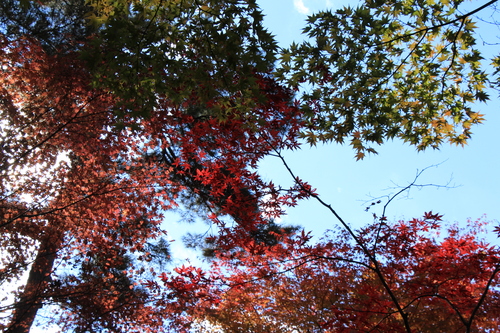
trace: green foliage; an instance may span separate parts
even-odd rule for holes
[[[305,91],[302,96],[302,107],[308,118],[310,129],[302,134],[309,143],[332,141],[343,143],[348,139],[357,153],[357,159],[362,158],[366,152],[376,152],[368,145],[379,144],[388,139],[400,138],[422,150],[429,147],[436,148],[444,141],[464,145],[471,134],[471,126],[482,122],[482,116],[472,110],[471,104],[477,101],[484,102],[489,98],[485,91],[488,79],[481,66],[482,55],[475,47],[474,31],[475,25],[467,15],[458,16],[455,11],[462,1],[451,2],[382,0],[368,0],[361,7],[355,8],[346,7],[335,12],[320,12],[309,17],[304,31],[311,40],[282,51],[280,67],[277,72],[281,79],[297,89],[302,86]]]
[[[147,255],[145,259],[148,262],[152,262],[162,267],[171,260],[171,253],[169,243],[165,238],[161,237],[157,241],[151,242],[146,243],[145,250],[147,251]]]
[[[494,87],[498,90],[500,90],[500,56],[498,56],[493,59],[492,64],[494,68],[494,74],[495,80],[493,83]]]
[[[249,239],[256,244],[271,247],[279,244],[281,236],[290,236],[296,233],[301,227],[289,225],[283,226],[272,220],[267,221],[269,222],[256,225],[255,228],[248,233]],[[198,249],[202,250],[203,256],[209,259],[214,259],[216,256],[218,251],[220,252],[216,245],[217,241],[217,237],[207,237],[203,234],[199,234],[187,233],[182,239],[184,244],[187,248]]]
[[[44,50],[50,54],[66,52],[77,49],[80,43],[89,37],[95,30],[85,22],[85,14],[91,9],[85,4],[85,0],[48,0],[43,2],[31,0],[4,0],[0,2],[0,31],[11,39],[15,38],[26,37],[35,39],[43,46]]]
[[[255,230],[250,232],[251,238],[258,244],[264,244],[268,246],[273,246],[279,244],[279,235],[284,235],[289,236],[297,232],[301,228],[298,226],[282,226],[271,220],[269,223],[257,225]]]
[[[109,89],[124,101],[117,111],[120,116],[125,113],[145,117],[156,107],[158,97],[166,98],[178,106],[212,104],[216,101],[218,119],[225,119],[228,112],[248,112],[256,96],[260,96],[253,73],[268,72],[275,60],[276,46],[274,39],[262,26],[262,15],[254,0],[242,2],[233,0],[143,1],[126,0],[116,1],[87,1],[94,9],[86,16],[100,31],[91,42],[91,47],[84,52],[83,56],[88,62],[95,77],[94,83],[96,87]],[[240,94],[240,100],[230,102],[228,96],[236,93]]]
[[[53,301],[66,311],[56,321],[75,331],[99,330],[136,332],[163,330],[163,320],[173,321],[198,299],[207,295],[209,279],[198,269],[183,267],[174,270],[175,274],[157,274],[154,266],[162,267],[170,258],[168,242],[160,237],[164,211],[180,205],[195,216],[202,215],[220,228],[218,236],[186,235],[186,246],[201,249],[205,256],[240,263],[233,290],[239,298],[244,279],[252,276],[240,270],[243,266],[256,267],[255,282],[266,276],[283,278],[294,264],[293,250],[304,260],[298,267],[308,268],[309,257],[342,263],[328,271],[338,273],[362,251],[368,261],[356,263],[365,268],[365,277],[374,299],[380,299],[385,320],[399,313],[409,328],[405,314],[420,294],[409,300],[407,287],[401,302],[388,282],[405,270],[378,267],[391,262],[377,261],[365,243],[308,185],[295,176],[296,185],[288,190],[262,180],[256,171],[262,158],[273,153],[284,161],[279,150],[297,148],[298,130],[311,143],[349,140],[359,158],[387,139],[400,138],[420,149],[437,148],[444,140],[463,145],[471,134],[471,126],[482,121],[482,116],[472,110],[472,103],[489,99],[485,91],[488,79],[481,66],[482,55],[474,47],[474,24],[467,15],[455,16],[460,1],[366,0],[365,6],[311,15],[304,31],[311,40],[282,51],[280,67],[272,74],[277,48],[273,38],[262,25],[262,15],[254,0],[5,0],[0,2],[0,36],[2,59],[0,108],[3,127],[1,172],[8,176],[2,183],[3,250],[7,259],[2,280],[13,281],[31,265],[30,274],[18,300],[3,309],[15,309],[8,332],[30,328],[38,310],[46,302]],[[317,199],[336,216],[359,246],[315,248],[306,245],[310,238],[305,232],[294,238],[297,227],[280,227],[271,220],[285,213],[283,208],[309,196]],[[306,275],[306,287],[332,286],[317,281],[328,270],[312,270]],[[384,222],[366,232],[380,249],[387,226]],[[372,311],[374,302],[365,297],[368,293],[358,290],[355,299]],[[299,91],[302,84],[306,91],[294,106],[290,87]],[[53,262],[71,265],[61,279]],[[405,226],[395,234],[388,228],[387,234],[402,242]],[[207,302],[211,310],[220,296],[218,291]],[[352,296],[347,285],[336,294]],[[498,78],[500,58],[493,60]],[[63,152],[70,160],[56,162]],[[274,74],[289,85],[276,83]],[[406,262],[409,255],[393,256]],[[292,310],[302,316],[295,302]],[[333,258],[345,250],[345,258]],[[33,198],[33,205],[20,197]],[[345,274],[337,276],[345,283]],[[225,223],[225,216],[235,223]],[[256,297],[247,303],[254,306]]]
[[[358,8],[346,7],[335,12],[320,12],[309,17],[304,32],[310,40],[281,51],[276,76],[294,88],[303,91],[299,103],[308,126],[301,134],[311,144],[332,141],[340,143],[349,142],[356,151],[358,160],[368,152],[376,153],[372,146],[394,138],[400,138],[420,150],[439,147],[445,141],[462,145],[471,137],[471,126],[482,122],[482,115],[471,108],[474,102],[487,100],[488,77],[483,70],[481,53],[475,47],[474,33],[476,28],[469,14],[461,15],[457,10],[463,1],[432,1],[368,0]],[[156,108],[159,99],[167,99],[180,108],[187,109],[194,105],[211,109],[213,117],[223,121],[230,115],[249,116],[256,99],[261,96],[254,74],[268,72],[274,67],[277,47],[272,35],[262,26],[262,14],[255,1],[175,0],[100,0],[32,1],[6,0],[0,7],[3,30],[9,35],[26,35],[37,38],[48,48],[57,49],[69,35],[71,42],[87,40],[86,46],[80,45],[81,57],[86,60],[93,75],[93,86],[113,93],[121,101],[113,107],[119,119],[128,114],[138,118],[147,117]],[[125,126],[118,121],[118,129]]]

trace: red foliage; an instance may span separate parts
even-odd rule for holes
[[[458,230],[456,226],[451,226],[441,235],[440,215],[426,213],[423,218],[389,224],[376,223],[360,230],[358,236],[369,251],[369,256],[344,230],[333,234],[317,244],[309,245],[308,236],[304,234],[282,240],[280,244],[267,248],[256,255],[246,247],[230,256],[220,255],[213,271],[218,271],[221,286],[212,290],[222,299],[202,310],[194,311],[190,321],[207,322],[227,332],[242,331],[265,332],[366,332],[481,332],[497,329],[500,323],[500,294],[498,274],[500,270],[500,249],[485,242],[476,235],[483,225],[481,221],[474,221],[467,230]]]
[[[117,332],[160,332],[172,324],[178,330],[188,330],[192,322],[207,320],[229,331],[283,332],[287,330],[347,332],[353,331],[394,332],[477,331],[498,328],[500,315],[498,285],[500,251],[477,239],[475,228],[464,232],[452,226],[441,237],[441,215],[426,213],[423,218],[390,224],[385,221],[364,228],[355,234],[355,242],[346,230],[311,246],[308,233],[290,236],[272,230],[273,245],[256,239],[255,232],[271,218],[282,214],[282,207],[316,194],[311,187],[297,178],[297,186],[284,190],[262,179],[255,170],[264,156],[280,150],[298,148],[297,134],[301,126],[299,110],[292,103],[292,92],[282,87],[264,73],[254,74],[262,95],[239,105],[215,100],[201,105],[196,96],[189,96],[180,105],[158,95],[158,106],[147,119],[133,118],[115,107],[125,105],[107,92],[92,88],[86,68],[75,54],[47,55],[40,46],[28,39],[1,41],[0,109],[2,122],[0,160],[0,200],[2,265],[0,275],[1,282],[15,282],[31,263],[29,278],[13,306],[12,323],[2,328],[9,332],[24,332],[28,330],[39,308],[48,303],[57,304],[61,313],[53,319],[67,330],[90,330],[102,328]],[[195,267],[180,267],[169,273],[158,274],[150,265],[148,242],[165,234],[161,224],[165,211],[178,206],[196,210],[218,225],[219,235],[213,239],[217,257],[209,274]]]
[[[259,210],[268,194],[272,200],[266,200],[266,214],[279,215],[281,203],[291,200],[297,193],[280,194],[273,185],[262,180],[255,171],[258,161],[274,150],[297,147],[296,133],[300,125],[297,109],[291,105],[291,92],[281,87],[264,74],[255,75],[263,92],[246,106],[219,105],[217,99],[206,105],[198,105],[195,97],[180,105],[173,105],[168,99],[159,97],[159,107],[146,119],[118,116],[115,107],[120,104],[109,93],[91,88],[89,75],[75,54],[47,55],[38,44],[28,39],[10,41],[3,39],[0,46],[2,65],[0,90],[2,127],[0,165],[2,176],[0,213],[2,217],[2,240],[0,245],[5,254],[1,279],[14,282],[31,260],[32,246],[38,246],[38,255],[25,288],[15,305],[10,331],[29,329],[38,309],[49,299],[63,307],[63,312],[56,320],[69,328],[90,329],[99,325],[114,331],[159,331],[165,328],[164,319],[173,302],[163,298],[168,292],[158,291],[156,283],[140,284],[139,277],[145,273],[144,267],[126,256],[140,260],[148,257],[145,243],[162,235],[161,224],[164,211],[176,206],[201,207],[224,230],[229,230],[219,219],[226,214],[237,222],[235,235],[248,238],[248,232],[266,221]],[[209,114],[201,117],[190,113],[190,108],[209,109],[216,106],[228,114],[222,121]],[[167,282],[168,287],[184,296],[195,285]],[[236,246],[243,238],[234,237],[226,246]],[[68,270],[55,270],[60,265]],[[248,110],[239,114],[238,108]],[[185,297],[176,297],[175,303]]]

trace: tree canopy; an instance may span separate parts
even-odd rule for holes
[[[470,17],[493,1],[464,14],[458,11],[461,1],[366,1],[363,6],[310,15],[304,31],[310,39],[282,50],[263,25],[263,14],[254,0],[117,0],[69,0],[59,1],[5,0],[0,5],[0,208],[1,250],[0,284],[14,289],[2,302],[0,328],[8,333],[28,333],[43,306],[52,310],[49,324],[57,324],[64,332],[138,332],[187,331],[214,326],[226,332],[318,332],[362,330],[403,332],[449,330],[472,332],[498,327],[498,249],[476,238],[480,221],[464,232],[452,226],[445,237],[437,235],[442,217],[428,212],[423,218],[391,223],[383,216],[357,231],[352,228],[289,168],[280,152],[301,148],[301,138],[310,143],[350,141],[358,159],[375,150],[372,146],[398,137],[422,150],[441,146],[445,140],[462,145],[471,137],[471,127],[483,120],[474,103],[487,101],[486,87],[498,84],[498,71],[488,74],[475,43],[475,26]],[[204,248],[211,266],[207,271],[193,266],[165,268],[170,256],[164,213],[176,209],[188,211],[214,225],[212,235],[193,235],[192,246]],[[305,231],[275,223],[287,208],[306,198],[320,200],[339,221],[341,231],[314,245]],[[296,182],[287,189],[260,176],[259,161],[271,154],[281,159]]]
[[[320,12],[309,17],[304,31],[311,40],[300,44],[294,44],[281,52],[281,66],[277,70],[278,76],[292,86],[299,87],[302,83],[312,87],[301,96],[303,108],[310,122],[311,130],[302,134],[312,144],[321,141],[335,141],[342,144],[347,138],[361,159],[365,152],[375,152],[371,144],[380,144],[389,139],[400,138],[422,150],[429,147],[437,148],[444,140],[463,145],[471,135],[471,126],[482,122],[482,114],[473,111],[473,102],[485,102],[488,98],[486,91],[489,80],[481,63],[483,59],[477,47],[474,34],[476,27],[470,16],[494,2],[490,2],[466,14],[456,12],[462,1],[367,1],[357,8],[348,7],[334,12]]]
[[[214,263],[224,277],[217,277],[223,281],[214,294],[219,296],[218,302],[202,303],[208,309],[198,310],[201,316],[192,310],[205,332],[239,332],[406,332],[405,324],[414,332],[482,332],[498,328],[500,307],[498,289],[494,288],[486,295],[486,286],[493,283],[499,270],[499,249],[484,242],[479,235],[486,224],[483,220],[469,221],[466,228],[448,224],[445,231],[440,215],[427,213],[421,218],[382,224],[378,221],[359,230],[358,235],[377,263],[369,259],[361,246],[357,245],[346,231],[339,228],[327,234],[321,242],[312,245],[307,234],[299,234],[270,249],[266,255],[256,255],[246,248],[230,257],[221,254],[221,260]],[[387,294],[387,288],[393,291],[393,295]]]

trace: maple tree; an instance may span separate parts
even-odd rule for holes
[[[430,147],[436,148],[445,140],[455,144],[463,145],[471,135],[471,126],[480,123],[483,119],[480,113],[473,111],[472,103],[489,100],[487,89],[490,78],[482,64],[483,58],[476,45],[475,32],[477,28],[471,17],[497,1],[490,1],[464,14],[459,9],[463,1],[369,1],[356,8],[346,7],[333,12],[325,11],[309,16],[304,31],[310,39],[300,44],[294,44],[281,52],[281,66],[277,71],[278,77],[295,87],[310,87],[301,97],[301,105],[312,128],[302,134],[310,143],[335,141],[341,143],[348,140],[355,150],[358,159],[363,158],[366,152],[376,152],[373,146],[393,138],[399,138],[421,150]]]
[[[19,17],[32,17],[20,31],[39,37],[33,30],[35,22],[64,17],[69,8],[77,8],[67,14],[72,18],[66,29],[58,32],[67,35],[77,30],[75,41],[87,38],[88,42],[80,50],[93,74],[93,85],[112,91],[123,98],[115,108],[115,112],[147,116],[157,103],[157,94],[163,94],[176,102],[182,102],[194,95],[205,103],[216,96],[223,107],[214,106],[212,111],[221,120],[229,113],[252,113],[252,100],[260,94],[252,72],[265,72],[275,68],[275,59],[280,58],[273,75],[294,89],[304,88],[297,98],[308,125],[300,134],[310,143],[334,141],[340,143],[349,140],[360,160],[368,152],[376,152],[373,146],[394,138],[400,138],[421,150],[430,147],[436,148],[444,141],[464,145],[471,134],[473,125],[481,123],[483,116],[472,109],[474,102],[488,101],[487,86],[497,78],[497,73],[487,73],[483,58],[475,40],[476,28],[471,16],[488,8],[495,0],[490,1],[463,14],[460,8],[465,1],[420,1],[407,3],[400,1],[367,1],[357,8],[348,7],[332,12],[320,12],[311,16],[304,30],[310,40],[279,50],[272,36],[263,26],[261,13],[255,1],[221,1],[201,0],[179,1],[140,1],[126,0],[114,1],[72,0],[60,5],[52,1],[43,2],[56,13],[37,20],[23,11],[8,15],[7,26],[20,21]],[[23,0],[24,6],[36,12],[35,1]],[[40,38],[46,44],[51,44],[51,37],[41,34]],[[92,29],[80,27],[86,19]],[[9,0],[13,8],[20,7],[15,0]],[[225,92],[233,96],[232,100],[225,99]],[[56,27],[42,31],[54,31]]]
[[[267,205],[268,214],[279,214],[280,194],[251,171],[259,160],[275,147],[292,148],[297,144],[295,138],[300,123],[296,108],[290,104],[291,93],[264,75],[255,77],[267,102],[256,101],[255,115],[262,121],[260,125],[238,117],[230,117],[223,123],[212,117],[201,120],[186,111],[190,105],[176,105],[166,98],[159,101],[154,113],[149,119],[118,118],[130,128],[133,123],[135,130],[116,131],[117,116],[113,111],[114,97],[104,91],[91,88],[88,74],[76,54],[61,56],[47,54],[38,43],[25,38],[13,41],[3,39],[2,110],[4,130],[2,134],[2,235],[3,264],[2,283],[16,281],[28,266],[30,271],[24,290],[19,292],[16,302],[4,308],[14,310],[11,324],[4,328],[9,332],[26,332],[32,324],[38,309],[44,304],[54,303],[63,308],[56,319],[65,329],[76,328],[86,330],[101,327],[113,330],[142,331],[148,327],[154,331],[163,329],[165,319],[160,314],[167,306],[152,305],[154,298],[145,287],[139,284],[140,276],[146,273],[157,274],[145,267],[151,256],[147,242],[161,236],[162,212],[196,197],[196,203],[210,213],[209,218],[223,226],[222,215],[229,215],[236,223],[241,236],[250,237],[255,224],[266,222],[258,213],[258,208]],[[261,201],[266,193],[275,197],[275,201],[264,205]],[[68,269],[57,270],[59,264]]]
[[[148,116],[158,102],[157,95],[161,94],[175,103],[184,103],[196,96],[202,105],[217,98],[218,103],[211,103],[211,114],[222,121],[229,113],[250,114],[260,90],[254,74],[267,72],[273,68],[277,49],[275,40],[262,24],[263,16],[255,1],[223,1],[209,0],[163,1],[154,0],[146,1],[98,1],[90,0],[86,2],[94,9],[87,18],[100,29],[82,53],[94,75],[94,85],[105,88],[122,97],[125,105],[118,112],[131,113],[136,116]]]
[[[93,26],[86,24],[84,17],[90,9],[83,0],[48,1],[38,2],[11,0],[4,0],[0,5],[0,25],[2,29],[2,33],[9,38],[17,38],[25,36],[29,36],[37,40],[43,47],[45,51],[52,54],[57,53],[61,53],[77,49],[81,42],[85,41],[95,30]]]
[[[334,14],[322,13],[310,19],[311,38],[319,34],[316,47],[305,44],[278,52],[275,41],[262,24],[262,15],[255,1],[196,0],[180,1],[7,0],[0,5],[0,127],[0,208],[1,254],[0,282],[5,285],[20,283],[0,308],[8,317],[0,326],[6,332],[28,332],[42,306],[53,306],[51,321],[66,331],[158,332],[170,330],[189,331],[193,319],[217,323],[229,330],[276,330],[295,325],[298,329],[368,328],[378,324],[381,330],[425,330],[429,311],[440,310],[440,318],[455,318],[452,324],[470,331],[496,323],[496,317],[485,318],[485,311],[495,314],[497,251],[451,231],[448,243],[435,241],[421,234],[440,220],[436,215],[391,226],[383,222],[367,227],[358,234],[345,228],[356,244],[351,244],[342,236],[310,247],[305,234],[293,236],[293,228],[278,229],[272,220],[303,198],[317,197],[309,185],[299,180],[290,188],[280,188],[258,176],[258,163],[264,156],[299,147],[298,139],[342,141],[349,136],[360,159],[366,150],[365,144],[400,137],[421,148],[440,145],[444,136],[462,144],[470,135],[469,127],[482,119],[468,104],[486,99],[479,53],[472,49],[474,27],[467,15],[454,17],[451,5],[412,4],[367,2],[366,9],[345,9]],[[162,272],[154,265],[168,260],[168,249],[163,222],[165,212],[176,207],[192,211],[217,226],[218,234],[207,239],[215,264],[209,274],[189,265]],[[338,303],[340,294],[361,307],[376,298],[379,313],[354,313],[351,307],[334,312],[317,302]],[[289,302],[294,292],[307,295],[302,306],[321,308],[321,314],[297,311],[285,314],[273,306]],[[472,287],[457,295],[445,281],[456,275]],[[339,40],[349,41],[336,57],[324,57]],[[299,82],[320,85],[310,96],[299,91]],[[426,295],[433,280],[443,281],[442,293]],[[306,274],[313,274],[326,283],[315,290]],[[419,261],[423,257],[443,261],[442,265],[427,266]],[[235,310],[252,305],[263,317]],[[455,240],[467,253],[461,256],[451,250]],[[327,24],[344,25],[344,30],[321,30]],[[373,27],[368,36],[359,33],[359,25]],[[324,258],[337,251],[354,257]],[[402,45],[411,44],[409,56],[403,59]],[[421,250],[403,254],[411,245]],[[421,273],[412,283],[403,279]],[[434,61],[443,63],[446,69],[437,69]],[[377,254],[370,252],[370,244],[376,244]],[[404,20],[413,30],[397,25]],[[435,45],[440,38],[446,43],[442,48]],[[376,260],[379,251],[386,257],[380,262]],[[450,87],[449,79],[457,81],[458,87]],[[335,286],[326,282],[341,278]],[[426,7],[432,14],[420,15]],[[443,328],[444,320],[432,328]],[[467,268],[471,275],[459,275]]]
[[[442,233],[444,227],[438,214],[427,213],[421,218],[391,223],[378,221],[355,232],[362,245],[357,244],[346,230],[340,228],[327,234],[320,242],[312,243],[308,234],[298,234],[275,245],[249,244],[229,256],[222,251],[213,263],[212,278],[218,281],[211,294],[219,296],[215,302],[201,302],[201,310],[193,306],[186,320],[199,322],[199,331],[216,332],[459,332],[482,332],[498,328],[500,318],[499,291],[500,249],[490,245],[478,236],[485,224],[481,221],[469,221],[467,229],[450,224]]]
[[[18,294],[11,325],[3,329],[12,332],[28,332],[37,311],[43,304],[66,293],[57,292],[56,266],[63,262],[73,266],[85,260],[85,256],[93,251],[113,253],[109,250],[97,249],[98,245],[135,247],[140,251],[144,240],[158,233],[159,217],[150,216],[145,224],[148,209],[161,204],[150,197],[137,196],[138,182],[132,178],[121,177],[115,161],[122,152],[116,148],[123,146],[122,138],[107,130],[114,122],[109,109],[110,98],[101,92],[87,90],[88,77],[78,64],[75,55],[62,58],[48,56],[37,44],[23,39],[13,42],[2,39],[2,70],[2,117],[3,121],[2,146],[2,245],[3,260],[2,282],[16,281],[24,270],[32,264],[24,290]],[[118,226],[135,220],[138,226],[133,232],[126,229],[119,232]],[[112,299],[99,299],[104,307],[113,308]],[[111,256],[108,260],[110,265],[119,264],[120,258]],[[56,161],[62,154],[67,154],[67,161]],[[111,275],[101,282],[108,282],[116,277]],[[78,250],[79,256],[72,253]]]

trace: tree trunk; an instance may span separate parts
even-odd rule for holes
[[[43,301],[48,284],[50,281],[56,254],[61,243],[62,233],[52,231],[40,240],[40,244],[36,258],[32,265],[24,290],[16,303],[14,307],[14,312],[9,326],[5,333],[29,333],[32,326],[38,310],[43,306]]]

